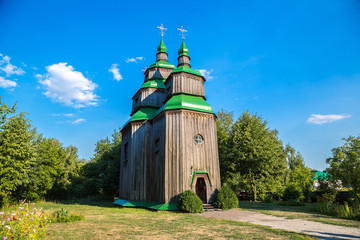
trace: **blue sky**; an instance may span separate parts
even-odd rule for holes
[[[155,61],[156,48],[160,40],[160,31],[156,27],[163,23],[167,30],[164,37],[171,63],[177,64],[177,51],[181,43],[181,37],[176,29],[182,26],[188,30],[185,41],[190,51],[192,67],[206,73],[205,91],[208,101],[217,112],[222,108],[234,112],[237,118],[245,109],[258,114],[268,121],[271,128],[276,128],[284,144],[289,143],[301,152],[308,166],[321,170],[326,168],[326,158],[331,156],[331,149],[342,144],[341,138],[360,134],[360,4],[359,0],[247,1],[156,1],[72,1],[0,0],[0,95],[6,104],[18,103],[18,110],[27,112],[34,125],[44,136],[57,138],[66,145],[75,145],[79,150],[79,156],[88,159],[92,156],[95,142],[110,135],[128,120],[131,108],[131,98],[143,82],[143,69]]]

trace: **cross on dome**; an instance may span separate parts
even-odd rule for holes
[[[147,67],[146,67],[142,70],[141,71],[145,72],[147,69]]]
[[[163,38],[164,34],[164,31],[168,29],[164,27],[162,23],[161,25],[156,28],[159,28],[161,31],[161,35]]]
[[[188,31],[184,29],[182,25],[181,28],[176,29],[180,31],[181,31],[182,39],[185,39],[184,33]]]

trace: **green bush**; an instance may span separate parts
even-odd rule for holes
[[[201,200],[195,193],[190,190],[187,190],[182,193],[178,201],[177,206],[178,204],[178,209],[183,212],[194,213],[200,213],[204,212],[203,205],[202,201]]]
[[[235,194],[232,190],[228,185],[224,185],[221,189],[217,196],[216,201],[216,203],[217,207],[225,210],[238,207],[238,200]]]
[[[77,214],[71,213],[68,211],[64,211],[63,207],[61,210],[56,211],[52,213],[52,222],[59,223],[67,223],[71,222],[80,221],[84,219],[84,216],[81,214]]]
[[[346,203],[345,201],[343,205],[339,205],[331,204],[327,202],[318,202],[312,209],[312,211],[327,215],[332,216],[339,218],[350,219],[360,220],[360,206],[355,204],[354,206],[349,206],[347,202]]]
[[[283,200],[286,201],[291,201],[289,200],[301,202],[304,198],[302,190],[299,186],[293,185],[289,185],[285,190],[283,196]]]

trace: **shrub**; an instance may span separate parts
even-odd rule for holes
[[[303,200],[304,198],[302,191],[302,190],[299,186],[293,185],[289,185],[285,190],[283,196],[283,200],[287,201],[291,200],[294,201],[294,200],[299,202]]]
[[[316,204],[316,206],[311,210],[322,214],[323,214],[346,219],[351,219],[360,220],[360,206],[356,204],[355,205],[350,207],[347,202],[344,202],[344,205],[339,205],[331,204],[327,202],[320,202]]]
[[[216,203],[217,207],[218,207],[225,210],[233,208],[238,207],[238,200],[235,194],[232,190],[228,185],[224,185],[221,189],[217,196],[216,201]]]
[[[204,212],[203,205],[202,201],[200,199],[195,193],[190,190],[187,190],[182,193],[178,201],[177,206],[178,204],[178,209],[183,212],[194,213],[200,213]]]
[[[80,221],[84,219],[84,216],[81,214],[69,213],[69,211],[64,211],[63,207],[61,210],[56,211],[52,213],[52,222],[56,223],[67,223],[71,222]]]

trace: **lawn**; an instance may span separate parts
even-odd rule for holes
[[[335,218],[310,211],[314,206],[315,203],[306,203],[305,206],[281,206],[276,203],[266,203],[254,202],[240,201],[239,206],[241,210],[246,210],[260,212],[265,214],[288,218],[291,219],[304,219],[312,221],[342,226],[353,227],[360,227],[360,221]]]
[[[58,210],[62,208],[75,212],[79,212],[85,215],[85,220],[79,222],[50,224],[48,231],[50,235],[46,238],[55,239],[139,239],[137,238],[155,239],[227,239],[231,238],[236,239],[315,239],[310,237],[287,231],[272,229],[268,227],[259,226],[247,223],[201,217],[196,215],[162,211],[158,212],[144,209],[126,208],[122,208],[115,206],[110,202],[89,202],[66,204],[62,203],[44,202],[37,203],[37,205],[51,211]]]

